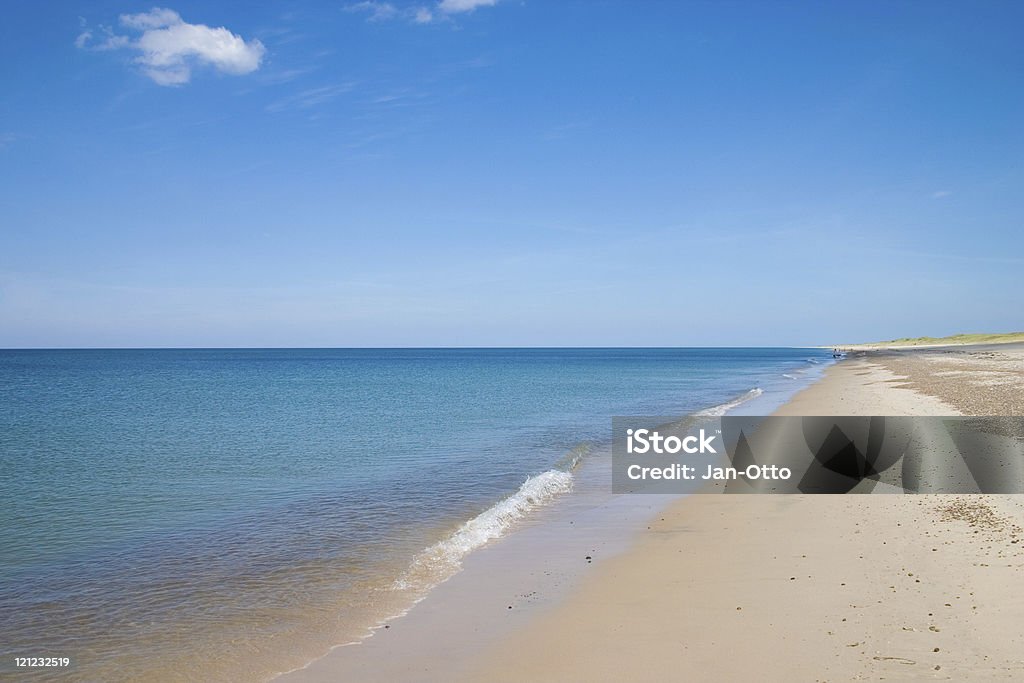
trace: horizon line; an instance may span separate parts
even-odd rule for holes
[[[820,349],[833,348],[837,345],[702,345],[680,346],[650,345],[624,345],[620,346],[602,345],[544,345],[510,346],[489,345],[479,346],[124,346],[47,346],[25,347],[0,347],[0,351],[94,351],[193,350],[514,350],[593,349],[597,350],[608,349]]]

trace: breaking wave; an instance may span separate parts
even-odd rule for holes
[[[442,540],[427,548],[414,558],[409,568],[393,585],[394,590],[426,590],[448,579],[460,570],[462,561],[471,552],[500,537],[535,510],[544,506],[572,490],[574,478],[572,472],[590,450],[589,444],[581,444],[570,451],[558,464],[558,468],[549,470],[528,478],[517,491],[461,525],[458,529]]]
[[[738,406],[762,395],[764,391],[760,388],[754,388],[742,395],[731,401],[708,408],[694,413],[694,416],[701,417],[720,417]]]

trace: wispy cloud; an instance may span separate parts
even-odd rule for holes
[[[316,70],[313,66],[300,67],[287,69],[281,69],[264,72],[259,77],[259,82],[265,85],[277,85],[287,83],[295,80],[313,72]]]
[[[18,139],[18,136],[13,133],[6,132],[8,133],[0,133],[0,150],[4,149],[10,145]]]
[[[350,91],[355,87],[355,83],[350,82],[323,86],[308,89],[298,92],[275,101],[266,106],[266,111],[273,113],[297,109],[309,109],[327,102],[340,95]]]
[[[931,197],[934,199],[939,199],[950,196],[953,192],[946,190],[940,190],[932,193]]]
[[[344,7],[346,11],[366,14],[368,21],[375,22],[399,19],[418,24],[428,24],[453,15],[471,12],[478,8],[494,6],[499,0],[439,0],[431,5],[420,5],[401,7],[385,0],[363,0]]]
[[[425,104],[432,100],[432,94],[428,91],[421,90],[416,88],[405,87],[403,88],[388,89],[375,93],[369,93],[362,103],[371,107],[376,110],[389,110],[412,107]]]
[[[451,14],[470,12],[478,8],[493,6],[497,3],[497,0],[441,0],[438,4],[437,9],[441,12]]]
[[[978,263],[995,264],[1024,265],[1024,257],[1015,256],[980,254],[972,254],[964,252],[945,252],[925,251],[914,249],[888,247],[884,245],[880,246],[860,247],[856,245],[844,244],[844,250],[875,254],[884,258],[890,258],[896,256],[905,256],[910,264],[919,265],[927,259]]]
[[[431,10],[423,6],[414,6],[400,8],[390,2],[378,0],[365,0],[344,6],[346,12],[366,14],[368,22],[379,22],[399,19],[419,24],[429,23],[435,18]]]
[[[128,46],[131,41],[127,36],[118,35],[108,26],[99,26],[96,30],[99,35],[88,27],[84,18],[80,18],[81,31],[74,41],[75,46],[80,49],[87,49],[95,51],[103,51],[117,49]]]
[[[223,27],[213,28],[205,25],[186,23],[176,11],[165,8],[154,8],[147,12],[121,15],[118,21],[122,27],[140,34],[137,38],[116,33],[108,27],[100,27],[100,36],[85,26],[74,43],[80,49],[105,50],[128,49],[139,52],[135,60],[149,78],[159,85],[170,86],[181,85],[190,82],[194,66],[208,66],[222,73],[236,75],[251,73],[259,68],[265,54],[265,47],[257,38],[249,41]]]
[[[398,9],[390,2],[383,2],[375,0],[364,0],[362,1],[348,5],[344,8],[346,12],[365,13],[368,15],[368,21],[383,21],[393,19],[398,17],[400,13]]]

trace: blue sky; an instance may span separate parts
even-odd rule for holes
[[[927,334],[1024,329],[1024,41],[1024,4],[983,2],[729,3],[484,1],[255,3],[169,2],[163,8],[120,2],[12,3],[0,32],[0,347],[131,346],[805,345]]]

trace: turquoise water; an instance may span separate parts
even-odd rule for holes
[[[358,639],[377,621],[402,610],[455,570],[464,554],[514,529],[517,520],[571,490],[573,467],[586,466],[587,451],[608,441],[612,415],[684,414],[761,392],[782,396],[792,392],[829,354],[809,349],[454,349],[446,350],[132,350],[0,351],[0,464],[2,468],[0,534],[0,644],[6,672],[13,656],[70,656],[70,669],[28,675],[55,680],[265,680],[275,672],[297,667],[332,646]]]

